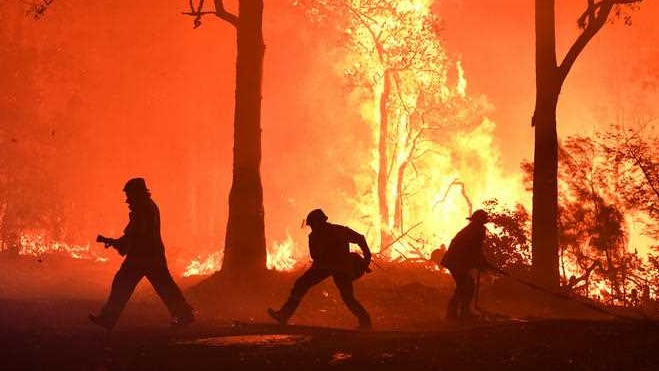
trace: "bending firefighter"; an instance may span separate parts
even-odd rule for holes
[[[147,278],[166,305],[173,318],[172,327],[188,325],[194,321],[193,310],[183,296],[181,291],[174,281],[168,269],[163,243],[160,231],[160,216],[158,207],[154,202],[143,178],[133,178],[126,183],[123,190],[126,195],[126,202],[130,207],[129,222],[120,238],[116,239],[99,236],[97,241],[105,243],[106,247],[114,246],[125,259],[113,280],[110,294],[106,304],[102,308],[100,314],[90,314],[89,319],[94,323],[107,329],[112,329],[119,317],[136,286],[143,277]]]
[[[467,219],[471,221],[468,225],[458,232],[452,240],[446,252],[441,261],[441,265],[447,268],[455,281],[455,290],[449,302],[446,315],[447,320],[465,322],[475,317],[471,310],[471,305],[475,295],[476,287],[476,278],[479,270],[490,269],[499,271],[486,260],[483,251],[483,245],[486,234],[485,223],[489,222],[486,211],[478,209]]]
[[[345,226],[328,223],[327,217],[321,209],[315,209],[309,213],[306,219],[306,223],[312,230],[308,237],[310,254],[313,262],[310,268],[301,276],[295,282],[289,297],[280,310],[268,309],[269,315],[279,323],[285,324],[293,314],[304,296],[311,287],[331,276],[340,292],[342,299],[349,309],[357,318],[359,322],[358,329],[370,329],[372,325],[370,317],[366,310],[355,298],[352,282],[364,273],[370,271],[368,267],[371,260],[371,253],[364,236]],[[350,253],[349,246],[350,242],[356,244],[362,249],[363,259],[356,253]]]

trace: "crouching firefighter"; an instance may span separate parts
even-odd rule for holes
[[[484,256],[483,245],[486,235],[486,229],[485,224],[489,221],[486,211],[478,209],[468,218],[469,224],[459,231],[452,240],[440,263],[447,268],[455,281],[455,290],[448,304],[446,319],[450,321],[466,322],[477,317],[471,310],[471,305],[474,300],[476,289],[478,271],[487,269],[498,271],[498,269],[491,265]]]
[[[154,202],[143,178],[133,178],[126,183],[124,189],[129,210],[129,221],[122,236],[116,239],[98,236],[97,241],[104,243],[106,247],[114,246],[125,259],[113,280],[109,297],[99,314],[90,314],[89,319],[94,323],[109,330],[113,328],[136,286],[144,276],[148,279],[157,293],[164,302],[173,318],[172,327],[184,326],[194,322],[193,309],[186,301],[182,293],[169,272],[165,256],[165,252],[160,230],[160,216],[158,207]]]
[[[285,324],[293,314],[304,296],[310,288],[331,276],[340,293],[342,299],[348,308],[357,318],[359,322],[358,329],[370,329],[372,326],[369,314],[354,296],[353,281],[361,276],[366,272],[370,272],[369,266],[371,259],[371,253],[364,236],[345,226],[328,223],[328,218],[321,209],[315,209],[306,216],[306,225],[310,226],[312,230],[308,237],[310,255],[313,261],[311,267],[295,281],[289,297],[279,310],[268,309],[268,314],[279,323]],[[349,247],[350,242],[356,244],[361,248],[363,259],[359,254],[350,252]]]

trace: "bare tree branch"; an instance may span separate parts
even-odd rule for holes
[[[415,228],[422,224],[424,222],[418,222],[418,223],[414,225],[408,229],[406,231],[391,242],[385,246],[381,247],[379,254],[380,253],[381,254],[392,246],[401,239],[403,238],[410,232]]]
[[[463,182],[458,180],[459,179],[454,179],[449,185],[446,190],[444,196],[433,204],[432,208],[433,210],[436,206],[436,205],[445,201],[451,188],[454,186],[460,186],[461,188],[461,193],[466,202],[468,206],[469,215],[471,215],[473,206],[471,201],[468,196],[466,192],[465,186]]]
[[[189,0],[190,11],[181,13],[185,15],[194,16],[194,28],[197,28],[201,26],[201,18],[206,15],[214,15],[219,18],[224,20],[235,27],[238,23],[239,17],[227,11],[224,6],[223,0],[214,0],[215,11],[203,11],[204,0],[199,0],[199,6],[195,9],[193,2],[195,0]]]
[[[605,23],[615,5],[623,5],[637,3],[644,0],[604,0],[597,2],[593,0],[588,0],[588,7],[580,17],[577,22],[584,30],[577,38],[566,54],[558,69],[558,77],[560,82],[564,81],[573,64],[588,43],[601,28]]]
[[[223,3],[223,0],[214,0],[215,5],[216,15],[220,18],[235,26],[237,25],[239,18],[235,15],[227,11],[226,10]]]

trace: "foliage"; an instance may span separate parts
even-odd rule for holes
[[[488,220],[494,225],[494,230],[490,230],[486,237],[485,248],[488,259],[497,266],[508,271],[518,271],[527,268],[530,264],[530,255],[531,251],[530,240],[530,216],[528,212],[521,204],[517,204],[514,209],[500,206],[497,199],[492,199],[484,202],[484,209],[488,214]]]
[[[600,135],[607,162],[615,169],[619,186],[615,190],[622,198],[627,209],[646,214],[651,219],[646,223],[646,233],[659,240],[659,157],[655,149],[659,147],[659,140],[656,136],[642,135],[641,131],[636,132],[630,129],[624,129],[618,126],[613,126],[611,131]]]
[[[659,162],[653,149],[658,143],[656,138],[633,130],[612,126],[609,130],[590,137],[577,136],[565,138],[559,149],[559,235],[561,268],[567,284],[572,286],[597,280],[608,281],[609,290],[605,292],[597,292],[598,296],[625,303],[632,289],[639,291],[649,283],[657,286],[656,258],[651,255],[646,259],[640,258],[635,246],[629,246],[629,222],[640,221],[645,224],[645,233],[654,238],[659,237],[657,230],[659,193],[655,192],[659,186]],[[533,172],[533,164],[528,163],[521,165],[527,176]],[[567,276],[574,276],[572,283],[567,283]]]

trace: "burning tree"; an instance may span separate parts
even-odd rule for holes
[[[556,110],[561,88],[572,66],[587,44],[612,16],[622,17],[626,23],[630,22],[629,16],[623,12],[621,5],[638,3],[643,0],[588,0],[586,9],[578,20],[578,25],[583,30],[568,50],[561,63],[557,64],[555,29],[555,0],[535,0],[536,48],[536,100],[532,123],[535,128],[532,225],[533,264],[536,276],[540,283],[552,287],[557,287],[559,283],[558,241],[558,148]]]
[[[585,294],[592,292],[591,287],[600,290],[597,295],[603,295],[609,300],[627,303],[632,290],[640,291],[649,283],[656,284],[654,269],[650,263],[656,260],[650,254],[647,259],[638,253],[639,246],[630,245],[632,223],[645,220],[645,233],[657,239],[656,226],[659,221],[655,214],[658,195],[655,191],[659,172],[659,162],[651,149],[657,144],[656,139],[641,137],[638,132],[614,126],[610,130],[592,137],[569,137],[559,146],[558,191],[559,208],[558,219],[560,271],[566,286],[573,288],[584,282]],[[531,164],[524,164],[529,179],[533,171]]]
[[[323,24],[333,24],[343,35],[342,46],[347,51],[342,67],[352,94],[359,95],[364,120],[374,127],[376,147],[373,164],[377,179],[372,191],[377,207],[378,221],[374,224],[379,235],[380,253],[396,254],[393,245],[402,243],[401,238],[433,212],[429,204],[438,199],[438,188],[445,185],[445,179],[453,179],[452,184],[463,183],[454,179],[460,177],[456,167],[441,175],[442,170],[449,169],[453,153],[449,143],[459,146],[456,134],[466,132],[480,125],[492,125],[477,114],[484,107],[466,95],[466,78],[459,62],[452,64],[438,37],[439,20],[430,10],[431,0],[379,0],[369,1],[347,0],[308,0],[301,3],[311,20]],[[455,84],[450,86],[450,72],[456,73]],[[428,255],[423,250],[415,249],[418,255]],[[417,242],[428,242],[421,238],[413,239]],[[468,205],[471,201],[464,192]]]
[[[567,139],[559,149],[559,160],[560,190],[559,194],[560,260],[563,276],[584,274],[576,279],[587,283],[592,272],[600,275],[609,281],[614,292],[619,293],[624,292],[624,284],[620,279],[628,243],[629,230],[626,215],[631,211],[626,206],[619,194],[620,180],[623,170],[618,163],[612,163],[607,160],[601,145],[592,139],[584,137],[573,137]],[[566,267],[566,260],[579,267],[581,272],[575,272],[575,266]]]
[[[659,144],[659,138],[644,131],[647,127],[650,121],[641,120],[641,128],[634,130],[615,126],[613,130],[602,135],[602,147],[606,154],[607,161],[624,170],[621,174],[619,192],[627,208],[642,216],[638,218],[644,225],[644,233],[655,240],[659,240],[659,159],[655,150]],[[626,276],[635,281],[638,286],[642,286],[644,291],[649,290],[649,285],[659,286],[657,266],[657,246],[654,246],[654,254],[649,254],[647,260],[640,269],[644,273],[642,278],[635,272]]]

